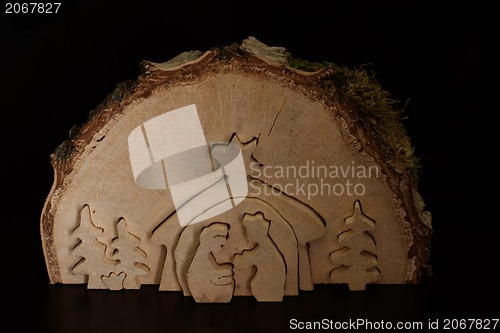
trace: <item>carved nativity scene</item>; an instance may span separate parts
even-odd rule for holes
[[[398,284],[417,283],[428,270],[431,227],[431,217],[417,191],[418,161],[399,117],[397,106],[363,69],[353,70],[327,63],[318,64],[294,59],[284,48],[267,46],[251,37],[239,44],[203,52],[186,52],[165,63],[143,62],[141,75],[137,81],[120,85],[89,117],[88,121],[52,154],[55,180],[41,215],[42,242],[51,283],[86,284],[89,289],[137,289],[146,284],[158,285],[159,291],[180,291],[200,302],[228,302],[235,296],[253,296],[259,301],[281,301],[284,296],[298,295],[301,290],[313,290],[315,284],[347,284],[351,290],[364,290],[367,284]]]

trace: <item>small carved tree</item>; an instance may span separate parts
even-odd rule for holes
[[[121,218],[117,223],[116,227],[118,236],[112,241],[112,246],[117,249],[117,250],[112,257],[118,261],[115,268],[115,273],[119,276],[124,273],[123,286],[124,289],[140,289],[141,283],[139,276],[148,273],[148,267],[143,263],[146,256],[145,252],[139,249],[140,239],[128,231],[125,219]]]
[[[345,229],[338,234],[339,243],[342,247],[333,251],[330,255],[332,261],[335,267],[331,272],[331,279],[332,283],[348,283],[350,290],[364,290],[367,283],[375,282],[380,279],[380,272],[377,266],[377,260],[375,239],[370,232],[375,229],[375,221],[365,215],[362,211],[360,201],[355,200],[353,214],[345,219]]]
[[[96,226],[93,222],[91,216],[91,211],[89,206],[85,204],[80,213],[80,223],[73,231],[73,235],[81,241],[74,247],[72,254],[78,256],[82,256],[81,260],[77,262],[73,269],[73,274],[82,274],[88,276],[88,289],[105,289],[109,288],[102,282],[102,277],[110,274],[113,270],[116,262],[105,257],[106,245],[98,240],[103,233],[103,229]]]

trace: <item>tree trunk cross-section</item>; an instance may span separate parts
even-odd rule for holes
[[[143,62],[141,76],[133,83],[121,84],[51,156],[56,178],[41,215],[42,242],[51,283],[84,284],[93,289],[138,289],[143,284],[158,284],[160,290],[180,291],[200,302],[229,302],[233,296],[253,296],[260,301],[281,301],[284,295],[298,295],[300,290],[312,290],[315,284],[346,283],[353,290],[363,290],[367,284],[392,284],[417,283],[428,270],[431,227],[431,218],[416,190],[416,166],[409,141],[388,98],[382,113],[367,93],[384,97],[384,91],[363,73],[329,64],[317,64],[295,59],[283,48],[266,46],[251,36],[240,44],[203,52],[186,52],[166,63]]]

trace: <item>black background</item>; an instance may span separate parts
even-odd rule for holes
[[[2,284],[5,292],[4,301],[17,317],[16,327],[27,325],[35,332],[117,332],[250,331],[255,332],[288,331],[289,320],[293,318],[303,321],[327,318],[338,321],[361,318],[377,321],[427,321],[439,318],[499,318],[497,267],[500,263],[496,203],[498,198],[496,156],[498,152],[494,116],[498,109],[495,99],[498,80],[493,73],[498,64],[489,55],[499,37],[494,34],[495,19],[493,3],[441,5],[416,1],[381,2],[315,1],[294,2],[174,1],[64,0],[58,14],[6,14],[2,3],[0,18],[0,49],[2,173],[3,178],[2,209],[3,255]],[[423,167],[419,190],[433,216],[434,232],[431,257],[434,275],[415,286],[369,286],[365,292],[349,292],[345,286],[319,286],[312,292],[303,292],[297,297],[288,297],[280,304],[260,304],[249,298],[234,298],[230,304],[202,305],[179,293],[159,292],[156,286],[143,286],[140,291],[119,292],[88,291],[82,286],[49,286],[39,234],[39,217],[53,180],[49,156],[66,139],[72,126],[83,123],[88,115],[120,82],[138,78],[140,60],[163,62],[186,50],[204,50],[241,41],[251,35],[269,45],[285,46],[294,56],[313,61],[328,61],[353,67],[367,64],[393,98],[408,102],[404,122]]]

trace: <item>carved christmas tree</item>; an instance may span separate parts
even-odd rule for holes
[[[377,266],[376,243],[374,237],[370,232],[375,229],[375,222],[363,213],[359,199],[354,204],[353,214],[345,219],[345,229],[338,234],[339,243],[342,247],[336,250],[331,253],[331,259],[335,266],[331,273],[331,281],[334,283],[348,283],[350,290],[364,290],[367,283],[371,283],[380,279],[380,272]]]
[[[139,247],[140,239],[128,231],[125,219],[121,218],[117,223],[116,227],[118,236],[112,241],[112,245],[116,250],[113,256],[118,262],[115,267],[114,271],[116,275],[126,274],[124,275],[122,289],[140,289],[141,283],[139,276],[147,273],[149,269],[144,263],[146,255]]]
[[[401,109],[365,69],[350,69],[327,62],[313,63],[296,59],[283,47],[268,46],[251,37],[240,43],[203,52],[190,50],[164,63],[142,62],[142,75],[132,84],[121,84],[51,156],[56,178],[43,210],[41,220],[42,242],[51,283],[88,283],[89,288],[127,289],[156,283],[160,290],[181,291],[203,302],[227,302],[237,295],[253,295],[264,301],[277,301],[305,290],[313,290],[315,283],[348,283],[351,289],[363,289],[367,283],[390,284],[417,283],[428,269],[431,228],[431,217],[416,189],[419,165],[400,119]],[[242,259],[255,264],[242,266]]]
[[[106,245],[99,240],[99,237],[102,236],[103,228],[99,228],[92,222],[90,207],[85,204],[80,213],[80,223],[74,230],[72,235],[80,240],[73,250],[71,255],[83,257],[77,263],[72,270],[74,274],[88,276],[88,289],[108,289],[101,279],[113,271],[116,262],[105,257]]]

